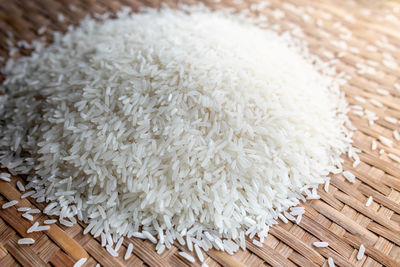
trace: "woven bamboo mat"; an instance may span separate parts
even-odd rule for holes
[[[381,136],[393,139],[393,130],[400,128],[399,122],[384,118],[389,116],[400,120],[400,67],[392,62],[400,63],[400,1],[379,1],[291,0],[284,3],[277,0],[271,0],[269,5],[257,11],[254,5],[249,15],[265,14],[274,26],[283,30],[300,26],[312,52],[327,60],[334,58],[337,69],[351,76],[349,83],[343,88],[350,103],[375,112],[379,117],[371,127],[364,118],[350,112],[349,116],[357,130],[354,135],[354,145],[361,150],[361,163],[354,169],[350,160],[346,157],[345,168],[356,174],[357,180],[352,184],[346,181],[342,175],[333,176],[328,192],[319,189],[321,200],[310,201],[305,204],[306,212],[298,225],[291,222],[272,227],[262,249],[247,241],[248,251],[240,251],[233,256],[213,250],[206,252],[205,262],[210,266],[328,266],[327,258],[331,256],[337,266],[400,266],[400,165],[388,157],[389,153],[400,156],[400,142],[395,141],[392,149],[378,142],[377,150],[372,150],[371,141]],[[137,239],[125,240],[117,258],[111,257],[95,238],[82,234],[84,227],[81,223],[69,228],[59,224],[53,225],[48,232],[25,234],[32,223],[22,218],[16,207],[26,206],[43,208],[45,206],[28,198],[20,201],[16,206],[0,211],[0,266],[71,266],[82,257],[89,258],[85,266],[95,266],[98,262],[103,266],[186,266],[190,263],[178,255],[179,250],[188,251],[185,247],[176,246],[159,256],[150,242]],[[10,50],[8,43],[23,40],[29,41],[45,36],[51,40],[52,31],[65,31],[70,24],[75,24],[87,14],[118,10],[123,5],[131,6],[135,11],[141,6],[160,6],[160,0],[80,0],[0,0],[0,56],[7,58]],[[15,185],[19,177],[13,177],[11,184],[0,181],[0,205],[21,196]],[[213,8],[232,7],[240,9],[249,8],[255,1],[238,1],[223,0],[205,3]],[[129,241],[134,244],[134,255],[127,262],[122,259]],[[37,241],[31,246],[16,245],[20,237],[32,237]],[[357,261],[356,256],[361,243],[367,250],[361,261]],[[316,241],[329,241],[329,248],[317,248],[312,245]],[[41,222],[49,217],[36,213],[33,220]],[[367,208],[365,204],[369,196],[373,197],[373,204]],[[380,94],[377,89],[388,90],[389,95]],[[47,28],[41,36],[37,31],[43,26]],[[30,52],[22,49],[20,54],[26,54]]]

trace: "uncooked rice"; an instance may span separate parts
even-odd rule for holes
[[[110,246],[112,245],[107,245],[106,248],[107,252],[112,256],[114,257],[118,257],[118,253]]]
[[[393,135],[396,141],[400,141],[400,134],[398,130],[394,130],[393,133]]]
[[[116,244],[114,248],[115,251],[118,252],[123,242],[124,238],[122,237],[120,237],[120,238]]]
[[[29,207],[19,207],[17,210],[17,211],[22,212],[26,212],[32,209]]]
[[[200,261],[201,262],[205,261],[204,260],[204,257],[201,251],[201,250],[197,244],[194,245],[195,251],[197,256]]]
[[[34,239],[30,238],[24,238],[20,239],[16,242],[19,244],[32,244],[36,241]]]
[[[17,200],[13,200],[11,201],[10,201],[6,203],[5,202],[2,206],[2,209],[6,209],[13,206],[17,204],[18,202]]]
[[[373,150],[373,151],[377,149],[377,144],[376,140],[372,140],[371,145],[371,150]]]
[[[160,247],[156,250],[157,254],[162,254],[164,251],[166,247],[165,245],[160,245],[162,246],[158,246]]]
[[[343,175],[349,182],[354,183],[355,181],[355,176],[352,172],[348,171],[345,171],[344,170]]]
[[[373,201],[373,197],[372,196],[368,196],[370,197],[368,198],[365,205],[367,206],[367,207],[371,205]]]
[[[354,96],[355,100],[361,103],[366,103],[366,99],[360,96],[355,96],[355,98]]]
[[[159,10],[149,8],[132,15],[125,9],[117,14],[117,19],[96,20],[88,17],[76,28],[72,28],[64,35],[54,34],[54,43],[47,47],[37,43],[31,56],[8,61],[2,71],[6,79],[1,86],[0,113],[5,123],[0,126],[0,163],[13,174],[27,174],[26,192],[20,198],[30,196],[48,204],[42,213],[58,216],[61,224],[71,227],[79,220],[87,224],[84,233],[100,236],[108,252],[115,257],[123,236],[150,239],[161,252],[176,240],[193,252],[193,245],[200,260],[201,250],[215,248],[231,254],[246,247],[245,236],[261,238],[252,242],[261,245],[269,230],[279,219],[289,222],[282,213],[286,211],[299,224],[305,209],[289,209],[308,199],[318,199],[317,186],[328,182],[328,174],[342,172],[342,154],[350,152],[357,163],[357,158],[351,144],[351,125],[346,114],[348,105],[339,87],[347,81],[337,77],[336,70],[308,52],[305,44],[286,33],[279,35],[271,30],[260,29],[253,20],[229,11],[211,11],[202,6],[180,6],[182,10],[175,10],[165,7]],[[194,263],[194,258],[181,251],[181,256]],[[376,120],[376,114],[366,112],[370,122]],[[22,217],[33,221],[33,216],[25,212]],[[0,179],[9,180],[9,174],[1,173]],[[365,103],[365,99],[356,96],[357,101]]]
[[[357,260],[360,261],[363,257],[365,252],[365,248],[363,244],[362,243],[357,254]]]
[[[263,244],[259,241],[255,239],[253,239],[252,243],[257,246],[259,247],[263,247]]]
[[[73,266],[74,267],[80,267],[84,265],[87,260],[87,258],[82,258],[78,260]]]
[[[133,249],[133,245],[134,244],[130,243],[129,244],[126,251],[124,258],[124,260],[127,260],[131,257]]]
[[[39,222],[35,222],[31,227],[27,229],[27,233],[32,233],[36,228],[37,227],[39,226]]]
[[[388,157],[397,163],[400,163],[400,157],[392,153],[388,153]]]
[[[316,247],[328,247],[329,245],[329,243],[327,242],[315,242],[312,244]]]
[[[192,263],[196,262],[195,261],[195,259],[190,255],[185,252],[179,252],[179,256],[180,255],[187,260]]]
[[[335,265],[333,260],[330,256],[328,259],[328,266],[331,267],[335,267]]]
[[[24,192],[25,190],[25,188],[23,184],[19,181],[17,181],[16,185],[18,189],[20,192]]]
[[[72,227],[73,225],[73,223],[69,221],[62,219],[60,219],[59,222],[63,225],[68,227]]]
[[[30,209],[25,212],[28,214],[36,214],[41,213],[40,209]]]
[[[47,220],[46,220],[42,223],[49,225],[49,224],[53,224],[57,222],[57,220],[53,219],[49,219]]]
[[[383,104],[377,100],[375,99],[369,99],[370,103],[371,103],[375,106],[381,108],[383,107]]]
[[[399,121],[395,118],[389,116],[386,116],[385,115],[384,120],[393,124],[397,124],[398,122]]]
[[[22,217],[30,221],[33,221],[33,216],[29,214],[25,213],[24,214],[23,212]]]
[[[50,230],[50,226],[48,225],[44,225],[42,226],[37,226],[34,230],[33,228],[33,232],[38,232]]]
[[[33,195],[34,193],[35,195],[35,191],[31,191],[27,192],[20,196],[22,197],[19,198],[23,199]]]
[[[0,180],[2,180],[6,182],[10,182],[11,181],[10,176],[10,174],[6,173],[0,173]]]
[[[390,91],[380,88],[378,88],[377,91],[377,93],[381,94],[379,95],[389,96],[390,95]]]
[[[379,136],[378,138],[381,143],[386,146],[391,147],[392,147],[393,144],[393,140],[390,139],[383,136]]]

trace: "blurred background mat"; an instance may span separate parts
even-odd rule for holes
[[[305,202],[306,211],[299,225],[292,222],[279,224],[272,228],[261,249],[247,239],[247,251],[240,251],[232,256],[212,249],[205,254],[205,262],[210,266],[328,266],[327,259],[331,256],[337,266],[400,266],[400,165],[391,155],[400,156],[400,142],[395,140],[392,148],[378,142],[377,149],[372,150],[371,142],[381,136],[393,139],[393,131],[400,129],[400,28],[400,1],[375,1],[295,0],[285,1],[269,0],[267,4],[258,5],[258,1],[222,0],[202,2],[213,8],[233,7],[240,10],[249,9],[249,16],[264,14],[276,29],[293,31],[308,41],[311,52],[326,60],[333,60],[338,70],[351,76],[349,83],[342,88],[351,104],[373,112],[379,117],[371,126],[362,115],[350,111],[349,115],[355,127],[354,145],[361,150],[360,156],[361,162],[356,168],[352,168],[352,161],[345,157],[345,169],[352,171],[358,179],[352,185],[341,175],[334,175],[327,193],[322,188],[318,191],[322,199]],[[26,234],[26,230],[34,223],[23,218],[16,208],[24,206],[44,208],[43,203],[39,204],[30,198],[19,201],[16,206],[6,209],[0,209],[0,266],[71,266],[82,257],[89,258],[84,266],[95,266],[98,262],[103,266],[186,266],[191,264],[179,255],[179,251],[189,251],[178,244],[158,256],[152,243],[138,239],[125,239],[118,257],[114,258],[105,251],[98,239],[82,234],[85,225],[79,224],[69,228],[60,224],[52,225],[50,231]],[[123,6],[130,6],[136,12],[140,6],[160,7],[161,1],[151,0],[71,0],[0,0],[0,55],[4,62],[10,54],[16,57],[29,54],[29,49],[18,50],[11,48],[21,40],[31,41],[45,36],[50,42],[53,31],[66,31],[69,24],[76,25],[85,15],[119,10]],[[11,183],[0,181],[0,205],[14,199],[19,199],[21,194],[16,188],[16,180],[24,181],[19,177],[14,177]],[[122,260],[129,242],[134,244],[134,255],[127,261]],[[18,245],[17,240],[23,237],[32,237],[37,241],[32,245]],[[356,258],[361,243],[366,247],[365,255],[359,262]],[[328,248],[317,248],[312,245],[317,241],[329,242]],[[50,217],[41,214],[34,214],[34,221],[42,222]],[[368,208],[365,204],[370,195],[374,202]],[[176,6],[176,2],[164,1],[169,5]],[[193,5],[197,1],[185,1]],[[200,266],[198,260],[193,266]],[[302,29],[303,33],[298,30],[297,25]]]

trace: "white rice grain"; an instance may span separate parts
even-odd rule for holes
[[[191,250],[215,248],[233,254],[240,247],[245,250],[245,233],[252,239],[257,235],[261,244],[278,217],[284,222],[291,220],[300,223],[304,209],[288,210],[301,200],[318,199],[317,187],[327,181],[328,170],[341,171],[342,154],[352,151],[355,166],[359,163],[351,141],[353,128],[347,116],[348,104],[340,88],[349,79],[348,75],[335,73],[334,61],[324,62],[313,55],[301,39],[304,33],[293,25],[293,32],[281,33],[278,26],[270,25],[266,16],[260,18],[266,27],[262,29],[247,15],[225,10],[216,12],[199,5],[190,6],[180,5],[178,10],[165,7],[145,10],[131,14],[128,9],[121,10],[113,19],[101,15],[83,20],[80,25],[64,33],[56,33],[50,46],[35,42],[32,55],[8,61],[1,70],[3,77],[0,116],[6,123],[0,125],[0,164],[14,173],[27,176],[25,190],[21,198],[30,196],[38,201],[49,203],[42,212],[57,219],[65,226],[72,227],[78,219],[88,225],[83,232],[100,237],[108,252],[115,256],[125,235],[149,240],[156,245],[158,253],[171,247],[176,240]],[[285,3],[285,11],[274,9],[273,16],[282,18],[288,13],[299,14],[306,22],[313,17],[293,4]],[[355,107],[372,125],[378,118],[377,113]],[[335,22],[340,38],[347,40],[352,34],[343,24]],[[335,46],[354,53],[360,52],[343,40],[332,41]],[[361,71],[372,73],[372,62],[360,66]],[[250,9],[261,10],[265,4],[255,4]],[[24,213],[24,219],[33,220],[32,214]],[[63,21],[65,17],[59,12],[56,19]],[[365,98],[355,97],[356,101],[366,102]],[[332,35],[322,29],[321,35]],[[346,51],[338,53],[337,57],[345,55]],[[2,179],[11,180],[9,174]],[[330,59],[332,54],[324,53]]]
[[[373,151],[377,149],[377,143],[375,139],[373,141],[372,139],[371,146],[371,150]]]
[[[117,253],[118,252],[123,242],[124,238],[125,237],[121,237],[116,244],[114,249]]]
[[[393,133],[393,135],[396,141],[400,141],[400,132],[399,134],[398,130],[394,130]]]
[[[387,90],[380,88],[378,88],[377,91],[377,93],[381,95],[388,96],[390,95],[390,92]]]
[[[107,252],[113,257],[118,257],[118,253],[109,245],[107,245],[106,248]]]
[[[63,14],[61,13],[57,13],[57,20],[60,22],[64,22],[65,18]]]
[[[400,83],[394,83],[393,85],[395,89],[399,92],[400,92]]]
[[[74,267],[80,267],[84,265],[86,263],[87,259],[88,258],[82,258],[78,260],[73,266]]]
[[[17,187],[20,192],[24,192],[25,190],[25,188],[23,184],[19,181],[18,180],[16,184],[17,186]]]
[[[357,260],[360,261],[363,257],[365,252],[365,248],[363,244],[362,243],[357,254]]]
[[[386,116],[385,115],[384,120],[393,124],[397,124],[398,122],[399,121],[395,118],[389,116]]]
[[[39,222],[35,222],[31,227],[27,229],[27,233],[30,233],[34,232],[35,229],[39,226]]]
[[[21,194],[21,199],[27,198],[27,197],[31,196],[37,192],[34,191],[31,191],[27,192],[22,195]]]
[[[343,174],[343,175],[350,183],[354,183],[355,181],[355,176],[352,172],[348,171],[344,171]]]
[[[195,262],[195,259],[190,255],[185,252],[179,252],[178,254],[190,262],[193,263]]]
[[[33,232],[37,232],[46,231],[50,230],[50,226],[48,225],[44,225],[42,226],[37,226],[33,231]]]
[[[10,182],[11,181],[10,177],[11,177],[9,173],[0,173],[0,180],[2,180],[6,182]]]
[[[279,213],[278,216],[282,221],[282,222],[287,223],[288,223],[288,220],[287,219],[283,214]]]
[[[328,247],[329,245],[329,243],[327,242],[315,242],[312,244],[316,247]]]
[[[28,220],[33,221],[33,216],[29,214],[25,213],[23,213],[22,216],[23,217]]]
[[[155,244],[157,243],[157,239],[152,235],[148,232],[146,231],[142,231],[143,235],[150,241]]]
[[[383,104],[379,101],[375,99],[369,99],[370,103],[377,107],[382,108],[383,106]]]
[[[373,197],[371,196],[369,196],[368,200],[367,200],[365,205],[367,206],[367,207],[371,205],[373,201]]]
[[[59,218],[61,219],[59,219],[60,224],[61,224],[67,227],[72,227],[74,224],[71,222],[64,219]]]
[[[17,200],[13,200],[11,201],[10,201],[6,203],[5,202],[2,206],[2,209],[6,209],[13,206],[17,204],[18,202]]]
[[[26,212],[32,209],[29,207],[19,207],[17,210],[17,211],[22,212]]]
[[[355,98],[355,100],[361,103],[366,103],[366,99],[362,97],[358,96],[353,97]]]
[[[252,243],[257,246],[259,247],[263,247],[263,244],[259,241],[255,239],[253,239]]]
[[[381,143],[386,146],[391,147],[392,147],[393,144],[393,140],[387,138],[382,136],[379,136],[378,138]]]
[[[166,247],[165,245],[161,245],[157,250],[158,251],[156,251],[158,255],[159,253],[159,255],[163,253]]]
[[[41,213],[40,209],[30,209],[25,212],[28,214],[36,214]]]
[[[201,250],[197,244],[194,245],[195,251],[197,256],[200,261],[201,262],[205,261],[204,260],[204,257],[201,251]]]
[[[36,241],[34,239],[30,238],[24,238],[20,239],[16,242],[21,245],[24,244],[29,244],[27,245],[32,244]]]
[[[133,245],[134,244],[130,243],[129,244],[126,251],[124,258],[124,260],[127,260],[131,257],[133,249]]]
[[[394,161],[398,163],[400,163],[400,157],[392,153],[388,153],[388,157]]]
[[[335,267],[335,265],[333,260],[330,256],[328,259],[328,266],[331,267]]]
[[[47,28],[45,27],[47,26],[43,26],[41,27],[37,30],[37,34],[40,35],[44,34]]]

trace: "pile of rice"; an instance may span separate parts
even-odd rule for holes
[[[295,207],[302,200],[319,198],[316,191],[318,185],[329,181],[328,174],[342,172],[341,154],[352,150],[350,127],[346,114],[347,104],[339,88],[343,80],[335,77],[334,70],[307,52],[303,45],[288,34],[279,35],[273,31],[259,28],[249,19],[226,12],[216,12],[197,7],[186,7],[183,11],[166,8],[159,10],[147,9],[135,14],[123,10],[116,18],[99,21],[88,18],[64,35],[54,34],[54,43],[45,48],[40,46],[28,57],[8,61],[2,72],[6,78],[1,88],[3,94],[0,101],[0,163],[14,174],[26,174],[27,186],[36,192],[32,195],[38,202],[50,202],[44,213],[57,216],[65,224],[76,223],[76,218],[89,224],[85,231],[104,238],[109,248],[122,236],[146,238],[157,243],[157,251],[162,251],[176,240],[192,249],[194,245],[207,251],[212,247],[232,253],[245,246],[245,234],[263,242],[270,226],[281,220],[300,220],[305,208]]]

